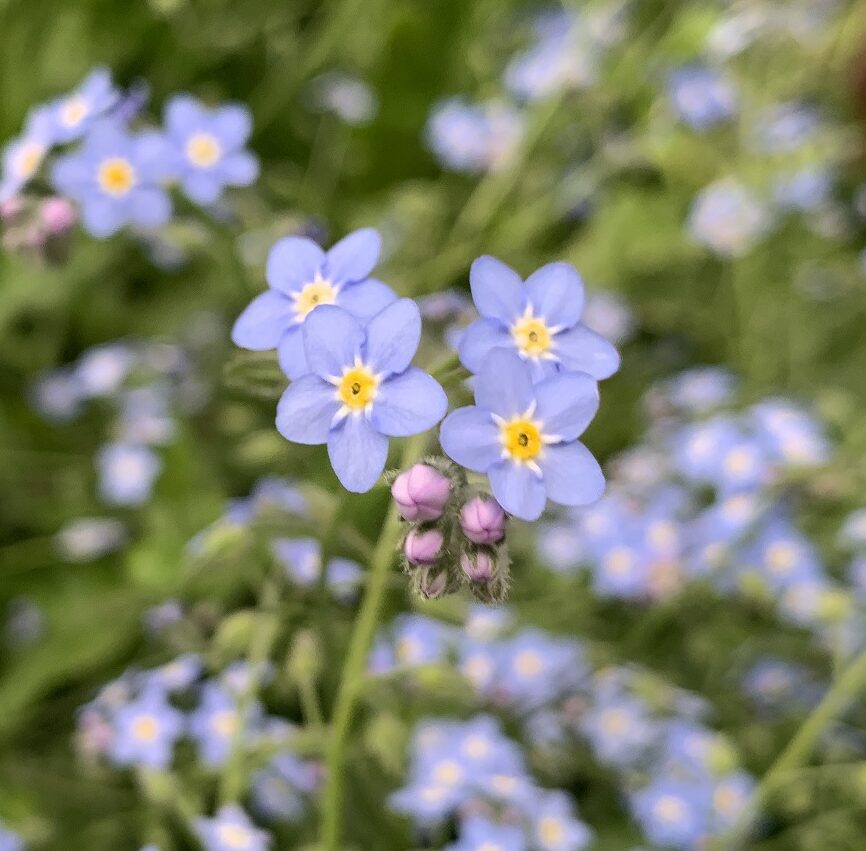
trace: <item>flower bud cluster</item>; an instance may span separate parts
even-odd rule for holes
[[[424,598],[435,599],[467,585],[475,597],[484,602],[500,602],[506,597],[509,574],[509,560],[505,541],[507,517],[501,506],[490,496],[478,493],[468,487],[463,470],[442,457],[433,457],[393,476],[391,491],[400,513],[407,526],[401,545],[405,572],[412,578],[414,590]]]
[[[0,203],[0,229],[2,236],[0,244],[4,250],[34,255],[48,263],[59,263],[64,260],[68,250],[69,234],[77,222],[78,216],[73,204],[64,197],[54,196],[38,199],[14,196]]]

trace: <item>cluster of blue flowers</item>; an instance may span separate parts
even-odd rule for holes
[[[233,103],[210,108],[186,93],[174,96],[165,104],[163,128],[155,129],[146,125],[136,129],[147,96],[137,87],[125,93],[116,88],[107,69],[94,70],[73,92],[31,110],[21,135],[8,144],[3,151],[0,202],[8,202],[32,189],[38,194],[46,183],[61,197],[72,200],[80,209],[83,226],[92,235],[103,239],[128,226],[149,231],[167,224],[173,211],[168,188],[175,183],[190,201],[205,208],[216,204],[226,187],[251,185],[258,176],[258,160],[244,148],[251,133],[251,115],[245,107]],[[60,154],[48,169],[48,161],[58,150]]]
[[[148,501],[163,464],[157,450],[174,440],[176,413],[192,413],[206,401],[206,392],[196,374],[190,352],[180,345],[148,341],[135,342],[119,341],[88,349],[71,365],[45,373],[36,382],[32,395],[34,406],[49,421],[62,425],[81,417],[88,403],[100,403],[114,410],[110,441],[100,449],[95,460],[100,498],[110,506],[135,507]],[[125,535],[119,521],[103,518],[79,518],[59,533],[58,544],[61,552],[71,560],[86,560],[111,551],[123,543]]]
[[[454,666],[486,709],[505,713],[520,726],[533,765],[569,765],[562,755],[585,741],[598,763],[616,774],[624,803],[649,840],[661,848],[696,849],[709,839],[724,833],[745,810],[755,783],[738,765],[730,743],[707,724],[710,708],[700,697],[670,686],[654,674],[637,667],[604,667],[593,671],[582,643],[533,629],[515,632],[507,609],[471,609],[463,630],[420,615],[403,615],[378,640],[370,658],[370,672],[380,676],[408,675],[414,670]],[[508,849],[555,851],[584,848],[591,842],[591,831],[574,816],[574,806],[565,793],[538,790],[517,743],[504,737],[497,722],[483,714],[464,724],[423,722],[411,744],[412,761],[407,785],[392,796],[392,806],[411,817],[418,830],[426,835],[457,817],[460,823],[458,849],[474,851],[508,836]]]
[[[216,676],[208,676],[200,656],[187,653],[156,669],[129,671],[106,687],[78,712],[77,746],[82,757],[92,763],[105,760],[116,768],[160,772],[185,770],[187,763],[177,746],[183,739],[193,743],[196,754],[195,764],[212,775],[218,774],[237,750],[260,767],[249,780],[250,810],[267,822],[296,821],[302,817],[322,778],[319,763],[299,758],[291,747],[295,727],[278,717],[268,715],[256,696],[272,674],[270,667],[254,668],[243,662],[233,663]],[[198,818],[195,825],[204,846],[209,851],[237,848],[264,849],[270,847],[270,835],[255,825],[245,810],[235,803],[223,806],[213,818]]]

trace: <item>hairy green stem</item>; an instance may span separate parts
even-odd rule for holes
[[[363,600],[354,625],[335,703],[326,755],[326,777],[321,809],[320,847],[325,851],[338,851],[343,810],[343,790],[346,743],[358,698],[362,689],[366,664],[388,583],[389,574],[401,532],[400,520],[395,503],[391,500],[383,526],[370,563]],[[416,461],[422,454],[426,436],[419,435],[406,441],[399,468],[404,469]]]
[[[766,773],[751,798],[749,805],[732,829],[714,841],[710,847],[711,851],[726,851],[744,848],[746,839],[754,819],[769,796],[792,770],[799,768],[810,756],[821,734],[830,722],[843,712],[847,704],[866,688],[866,649],[864,649],[844,671],[825,695]]]

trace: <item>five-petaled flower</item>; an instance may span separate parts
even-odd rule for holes
[[[478,372],[492,350],[502,348],[514,350],[530,365],[535,380],[561,371],[581,371],[598,380],[611,376],[619,368],[619,354],[606,339],[579,322],[584,302],[583,284],[576,270],[567,263],[557,262],[542,266],[523,283],[515,271],[491,256],[482,256],[473,262],[470,273],[470,282],[473,299],[481,317],[468,327],[460,340],[459,353],[463,365],[473,373]]]
[[[388,438],[413,435],[431,428],[445,415],[448,400],[439,384],[428,374],[410,364],[420,342],[421,322],[418,306],[409,299],[399,299],[374,316],[365,326],[341,306],[325,305],[313,311],[303,325],[303,342],[310,373],[292,382],[279,401],[276,424],[278,429],[287,440],[310,445],[327,444],[331,464],[341,483],[352,492],[370,491],[383,471],[388,452]]]
[[[50,107],[42,106],[31,111],[28,116],[22,134],[7,144],[2,153],[2,178],[0,178],[0,202],[8,200],[22,189],[38,172],[46,156],[55,142],[53,115]]]
[[[212,205],[218,200],[225,186],[248,186],[258,177],[258,160],[244,148],[253,127],[249,110],[239,104],[228,104],[210,109],[190,95],[182,94],[170,99],[165,108],[165,134],[174,154],[172,169],[184,193],[194,202],[201,205]]]
[[[98,119],[110,111],[119,101],[119,93],[113,85],[110,72],[104,68],[95,68],[74,91],[52,103],[55,138],[57,142],[64,143],[81,138]]]
[[[494,497],[507,511],[525,520],[535,520],[541,515],[547,498],[564,505],[586,505],[598,499],[604,491],[604,477],[597,462],[586,447],[577,440],[595,415],[599,401],[597,385],[592,376],[578,372],[557,373],[533,385],[531,366],[512,351],[498,347],[488,354],[475,379],[474,389],[476,405],[458,409],[447,417],[441,426],[440,441],[443,449],[453,460],[472,471],[488,474]]]
[[[351,233],[326,252],[312,240],[301,237],[286,237],[275,244],[269,255],[266,272],[269,289],[251,302],[235,323],[231,336],[236,345],[256,351],[278,348],[280,365],[289,378],[296,379],[309,372],[302,331],[305,321],[317,307],[337,304],[362,321],[367,320],[396,300],[396,294],[382,282],[368,277],[378,260],[380,249],[380,237],[374,229],[366,228]]]
[[[85,228],[96,237],[109,237],[128,223],[144,228],[156,228],[166,223],[171,215],[171,203],[161,183],[166,175],[165,142],[159,133],[147,132],[133,136],[115,122],[107,119],[93,127],[86,137],[80,150],[59,160],[53,169],[52,180],[57,189],[77,201],[82,207],[82,218]]]

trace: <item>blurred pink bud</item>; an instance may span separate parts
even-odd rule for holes
[[[451,484],[449,479],[433,467],[423,464],[416,464],[396,478],[391,489],[392,495],[404,519],[411,521],[428,521],[438,519],[442,514],[449,497]]]
[[[408,561],[414,564],[425,565],[433,564],[439,559],[444,541],[442,533],[436,528],[421,532],[413,529],[408,535],[404,544],[404,552]]]
[[[66,232],[74,226],[77,220],[76,210],[70,201],[61,197],[53,197],[44,201],[40,209],[40,219],[50,235],[60,235]]]
[[[23,201],[20,196],[13,196],[0,203],[0,219],[7,222],[17,217],[22,211],[24,207]]]
[[[447,570],[427,567],[423,569],[419,578],[417,588],[419,593],[424,597],[428,599],[435,599],[442,596],[446,591],[448,583],[448,575]]]
[[[475,544],[489,545],[501,541],[505,534],[506,518],[504,510],[495,500],[476,497],[467,502],[460,511],[460,524],[465,536]]]
[[[484,550],[480,550],[472,555],[465,553],[461,556],[460,564],[464,573],[470,581],[482,583],[488,582],[492,579],[495,569],[495,561],[491,554]]]

